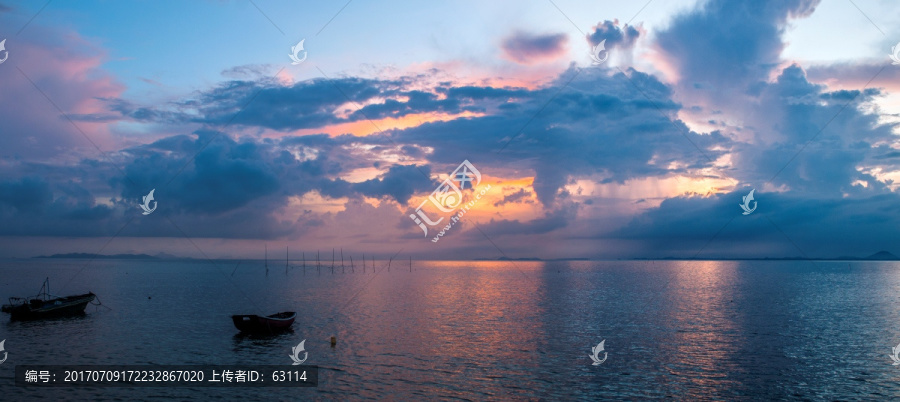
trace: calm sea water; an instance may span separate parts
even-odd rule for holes
[[[283,263],[271,263],[268,277],[261,262],[233,263],[123,261],[19,260],[0,263],[0,297],[35,294],[44,278],[50,276],[53,294],[75,294],[93,290],[108,309],[89,306],[84,318],[36,322],[0,322],[0,339],[5,339],[9,358],[0,368],[0,387],[4,400],[50,399],[55,400],[175,400],[420,399],[500,400],[634,398],[673,397],[680,399],[895,399],[900,397],[900,366],[891,366],[891,347],[900,343],[900,264],[879,262],[700,262],[625,261],[595,262],[414,262],[411,273],[407,262],[393,264],[390,272],[346,268],[345,272],[296,267],[285,273]],[[15,364],[289,364],[291,348],[305,338],[308,363],[321,367],[318,389],[193,389],[177,388],[30,389],[14,387]],[[229,314],[285,311],[300,312],[293,333],[267,338],[237,337]],[[608,361],[594,367],[587,354],[604,339]],[[337,336],[337,347],[330,347],[329,337]]]

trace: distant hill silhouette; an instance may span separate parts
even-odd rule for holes
[[[656,258],[635,258],[632,260],[705,260],[728,261],[758,260],[769,261],[782,261],[803,260],[826,261],[839,261],[843,260],[856,261],[898,261],[900,258],[890,252],[883,250],[866,257],[848,256],[841,256],[829,258],[819,258],[791,257],[727,257],[695,258],[670,257]]]
[[[900,260],[900,258],[893,254],[887,251],[880,251],[876,253],[862,259],[869,260]]]
[[[156,257],[145,254],[125,254],[107,255],[88,253],[68,253],[66,254],[56,254],[49,256],[39,256],[33,258],[48,258],[71,259],[160,259]]]

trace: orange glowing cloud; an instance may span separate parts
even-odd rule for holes
[[[411,114],[400,117],[390,117],[372,120],[363,120],[332,125],[320,128],[293,130],[289,135],[304,135],[325,133],[334,136],[348,133],[360,137],[375,134],[392,130],[405,129],[419,126],[426,123],[449,121],[461,118],[466,118],[479,117],[485,115],[482,113],[466,112],[456,114],[451,114],[435,112],[414,114]]]

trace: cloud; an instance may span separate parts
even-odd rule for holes
[[[664,174],[681,174],[706,167],[728,146],[726,138],[719,133],[702,134],[693,132],[680,122],[671,122],[665,114],[679,111],[681,106],[672,100],[672,89],[652,76],[632,69],[610,76],[603,70],[571,67],[545,87],[534,89],[480,86],[454,86],[452,82],[443,82],[429,88],[417,77],[401,77],[389,80],[351,78],[317,79],[286,86],[266,81],[231,81],[199,94],[195,99],[176,102],[182,110],[173,115],[167,110],[134,106],[124,102],[110,102],[117,110],[132,118],[154,121],[184,121],[214,125],[230,121],[235,125],[283,130],[315,129],[351,121],[437,112],[455,114],[467,111],[480,113],[475,116],[442,120],[390,130],[382,135],[371,135],[359,143],[410,150],[430,149],[429,160],[444,165],[455,165],[464,159],[500,166],[506,161],[527,160],[521,167],[534,172],[534,188],[539,201],[546,205],[553,204],[563,187],[572,177],[602,172],[610,181],[623,182],[628,179]],[[323,194],[344,193],[344,184],[332,183],[332,188],[323,188]],[[348,98],[364,107],[359,110],[347,103]],[[423,157],[422,152],[411,152],[408,157]],[[363,184],[354,188],[372,189],[371,185]],[[407,199],[401,193],[394,193],[397,199]]]
[[[528,197],[530,199],[531,193],[522,188],[517,191],[509,194],[504,195],[503,199],[493,204],[496,207],[503,206],[503,205],[511,203],[528,202]]]
[[[228,81],[206,91],[202,91],[197,98],[183,100],[159,107],[137,105],[122,99],[107,99],[109,109],[120,114],[121,118],[142,122],[177,124],[193,123],[218,126],[229,125],[260,127],[282,131],[308,129],[319,129],[327,126],[387,118],[400,118],[411,114],[430,113],[458,114],[467,111],[479,111],[479,108],[467,107],[465,97],[438,98],[440,89],[433,92],[425,92],[411,88],[415,82],[415,76],[403,81],[395,80],[378,80],[349,77],[332,79],[316,79],[298,82],[287,86],[270,79]],[[91,120],[92,116],[78,116],[82,120]]]
[[[677,69],[685,84],[701,86],[719,92],[732,88],[743,89],[750,84],[766,80],[770,72],[779,65],[781,53],[785,45],[782,37],[788,25],[789,20],[809,16],[818,4],[820,0],[763,0],[755,2],[737,2],[725,0],[712,0],[705,3],[697,10],[691,10],[673,18],[668,28],[657,33],[656,38],[658,48]],[[723,97],[730,96],[731,92],[726,91]]]
[[[101,227],[97,223],[102,222],[111,217],[114,208],[104,205],[97,205],[93,196],[81,186],[72,182],[64,183],[51,182],[41,177],[27,176],[17,179],[0,181],[0,221],[5,222],[0,228],[0,235],[43,236],[47,235],[72,236],[92,236],[105,235],[109,227]]]
[[[566,53],[568,38],[565,34],[532,34],[524,32],[517,32],[504,39],[501,47],[506,58],[516,63],[528,65],[556,59]]]
[[[749,189],[742,189],[705,198],[678,197],[666,200],[659,207],[637,217],[624,227],[599,237],[613,239],[639,240],[639,252],[651,257],[695,257],[713,258],[734,256],[753,257],[799,257],[830,258],[842,256],[865,256],[881,250],[892,250],[897,246],[891,239],[896,238],[900,208],[900,195],[886,194],[855,200],[836,198],[808,198],[801,194],[756,192],[757,210],[749,215],[743,215],[738,205]]]
[[[28,212],[39,211],[47,207],[52,200],[52,195],[47,183],[40,179],[32,177],[27,177],[16,181],[10,181],[0,182],[0,204],[5,204],[14,208],[19,212]]]
[[[699,117],[714,115],[716,121],[727,121],[722,134],[731,140],[719,144],[728,146],[728,166],[718,169],[739,180],[739,190],[702,197],[673,197],[635,217],[628,225],[600,237],[633,240],[640,245],[637,251],[658,257],[669,255],[689,257],[706,246],[703,256],[801,256],[804,252],[816,257],[833,257],[837,254],[861,255],[892,247],[885,239],[896,235],[896,223],[890,215],[897,196],[891,192],[892,180],[882,172],[899,170],[896,158],[891,158],[895,124],[882,121],[877,110],[869,106],[884,93],[880,89],[841,88],[830,90],[828,86],[810,81],[801,65],[786,65],[779,57],[784,45],[782,37],[790,19],[808,16],[819,2],[813,1],[765,2],[751,6],[737,2],[711,1],[700,8],[677,16],[666,30],[657,33],[658,47],[677,68],[679,81],[673,84],[679,100],[691,106],[680,110]],[[761,211],[744,218],[735,209],[742,195],[756,186]],[[834,84],[821,76],[854,76],[872,67],[846,68],[814,68],[820,80]],[[727,230],[715,234],[733,219]],[[840,233],[822,228],[842,228]]]
[[[480,228],[489,238],[512,235],[522,236],[529,235],[545,234],[566,227],[575,216],[575,209],[573,205],[547,212],[545,216],[525,222],[518,220],[497,220],[491,219],[490,222],[480,225]]]
[[[0,97],[0,119],[3,123],[4,135],[0,135],[0,157],[37,159],[64,158],[76,154],[98,155],[95,145],[101,149],[117,148],[123,145],[102,122],[84,121],[74,127],[64,115],[75,116],[82,114],[102,114],[107,112],[103,98],[118,98],[125,88],[101,67],[106,60],[106,52],[95,44],[76,33],[32,24],[27,35],[7,38],[5,45],[8,52],[8,58],[0,72],[4,96]],[[9,18],[1,18],[0,24],[8,25]]]
[[[888,67],[884,69],[886,61],[890,61],[886,54],[882,61],[863,63],[844,63],[824,65],[813,65],[806,68],[807,76],[809,81],[824,84],[833,89],[857,89],[868,85],[873,88],[882,88],[892,93],[900,90],[900,69]]]
[[[618,49],[631,49],[640,35],[639,30],[633,26],[625,25],[620,28],[618,20],[606,20],[593,27],[592,31],[586,36],[586,38],[591,47],[598,45],[600,42],[605,40],[605,47],[607,50]]]
[[[434,183],[430,178],[430,166],[395,165],[390,167],[387,173],[380,178],[372,179],[352,185],[353,189],[364,195],[372,197],[383,197],[388,196],[402,204],[406,204],[410,197],[417,192],[433,187]]]
[[[578,69],[573,67],[562,74],[553,84],[521,95],[506,102],[504,108],[486,108],[495,112],[485,116],[430,123],[396,132],[392,137],[400,143],[414,143],[434,149],[431,161],[449,165],[467,159],[480,166],[487,164],[502,169],[523,169],[533,172],[535,193],[542,204],[553,205],[562,188],[572,177],[601,173],[610,181],[623,182],[632,178],[684,173],[709,166],[711,162],[703,156],[708,155],[714,160],[728,145],[729,140],[719,133],[702,134],[691,131],[679,121],[672,122],[660,111],[670,113],[680,109],[680,105],[671,100],[671,89],[652,76],[633,70],[608,76],[600,69]]]
[[[573,63],[552,80],[527,88],[456,82],[434,71],[383,78],[344,76],[286,83],[266,76],[267,65],[243,65],[223,71],[224,81],[161,105],[121,97],[122,89],[99,69],[104,53],[61,53],[67,67],[37,66],[33,55],[22,59],[23,70],[106,152],[99,153],[19,74],[7,78],[19,85],[0,113],[17,135],[0,138],[0,214],[2,235],[90,236],[189,237],[220,239],[298,239],[334,244],[347,240],[384,249],[404,241],[421,241],[421,233],[404,212],[411,201],[430,194],[442,174],[468,159],[492,182],[524,185],[483,203],[484,210],[467,216],[459,231],[474,223],[506,250],[541,253],[549,242],[567,242],[565,252],[593,251],[598,239],[640,254],[691,256],[715,238],[702,255],[797,255],[791,239],[808,255],[857,254],[891,247],[886,239],[896,238],[898,147],[891,124],[874,104],[891,92],[888,81],[868,88],[834,83],[857,82],[874,68],[873,64],[805,68],[779,59],[790,20],[810,15],[818,2],[796,0],[747,4],[714,0],[674,17],[664,29],[647,36],[641,28],[603,20],[587,36],[588,43],[631,52],[640,37],[652,38],[662,58],[677,74],[669,81],[637,68],[581,68]],[[567,53],[567,36],[518,33],[502,40],[503,55],[519,65],[555,60]],[[450,236],[440,242],[446,255],[471,255],[459,251],[488,249],[479,230]],[[132,123],[147,127],[166,127],[125,146],[108,133],[111,126]],[[758,212],[742,217],[736,204],[750,188],[757,188]],[[142,217],[137,200],[155,187],[159,210]],[[378,121],[407,119],[403,123],[359,133],[356,127]],[[24,47],[43,56],[59,49]]]

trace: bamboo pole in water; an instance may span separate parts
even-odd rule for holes
[[[352,257],[352,253],[349,257],[350,257],[351,265],[351,272],[354,273],[355,273],[355,270]]]

